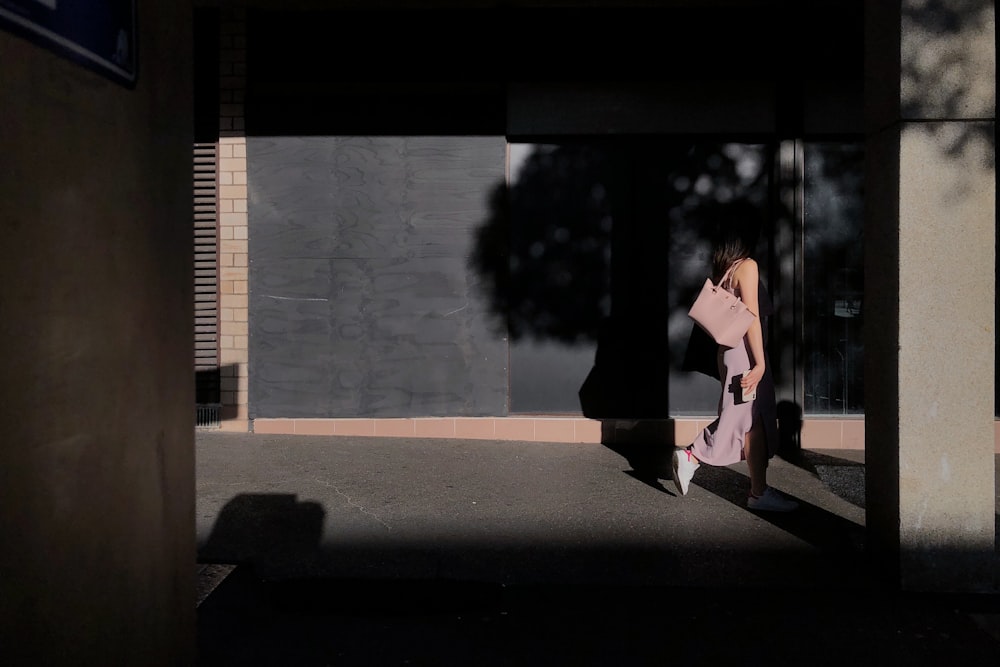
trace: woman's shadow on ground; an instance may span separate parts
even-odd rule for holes
[[[779,444],[776,456],[815,475],[829,491],[864,510],[864,463],[802,448],[802,410],[795,402],[782,401],[778,403]],[[630,466],[624,473],[670,495],[678,495],[673,486],[671,456],[675,445],[672,423],[617,422],[609,419],[604,426],[603,440],[605,445],[626,459]],[[801,504],[798,509],[789,513],[757,512],[759,516],[778,527],[823,550],[860,555],[864,549],[864,526],[794,496],[790,496]],[[731,467],[702,465],[692,483],[746,510],[749,477]]]

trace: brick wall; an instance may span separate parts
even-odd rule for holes
[[[222,9],[220,25],[220,90],[218,190],[219,203],[219,305],[220,319],[219,336],[221,377],[222,429],[248,431],[248,233],[246,140],[244,128],[244,99],[246,84],[246,24],[245,9]]]

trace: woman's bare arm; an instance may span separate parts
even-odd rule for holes
[[[754,259],[749,258],[739,264],[733,275],[733,285],[738,287],[743,301],[755,317],[747,333],[751,356],[751,366],[750,373],[741,380],[741,385],[746,392],[753,392],[763,376],[765,369],[762,328],[759,313],[759,298],[758,285],[759,279],[758,266]]]

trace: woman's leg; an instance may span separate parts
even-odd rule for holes
[[[798,508],[798,503],[785,497],[769,488],[766,478],[766,474],[768,462],[767,439],[763,428],[759,425],[754,425],[746,435],[744,443],[744,450],[749,469],[750,483],[750,495],[747,502],[748,509],[759,511],[789,512]]]
[[[750,482],[750,493],[755,496],[761,496],[767,487],[766,474],[768,459],[766,436],[760,423],[756,423],[746,435],[744,441],[744,453],[748,465]]]

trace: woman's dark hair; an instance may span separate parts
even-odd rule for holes
[[[712,264],[712,272],[715,280],[719,280],[732,263],[751,256],[756,248],[761,229],[761,216],[759,210],[751,202],[741,201],[721,205],[713,214],[716,227]]]

